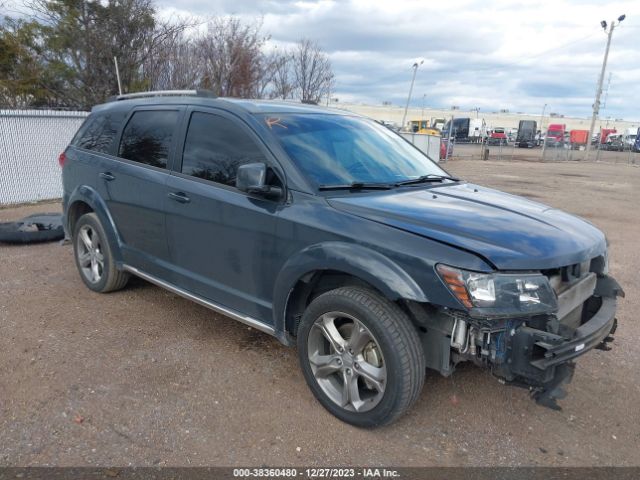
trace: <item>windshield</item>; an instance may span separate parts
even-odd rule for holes
[[[328,114],[286,114],[276,115],[262,115],[266,124],[295,164],[312,180],[318,185],[328,185],[362,183],[394,183],[418,178],[427,175],[448,175],[422,153],[395,133],[371,120],[365,118]]]
[[[549,130],[547,135],[549,136],[558,137],[562,136],[564,134],[563,131],[559,130]]]

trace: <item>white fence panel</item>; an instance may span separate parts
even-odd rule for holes
[[[440,145],[441,137],[427,134],[415,133],[401,132],[400,134],[428,156],[435,162],[439,162],[440,152]]]
[[[59,155],[68,145],[77,130],[89,112],[38,110],[0,110],[0,205],[23,203],[62,197],[61,171],[57,160]]]

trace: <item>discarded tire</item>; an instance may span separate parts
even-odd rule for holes
[[[19,244],[23,244],[56,241],[64,238],[64,233],[61,214],[55,213],[42,213],[28,216],[16,222],[12,222],[0,223],[0,242]]]

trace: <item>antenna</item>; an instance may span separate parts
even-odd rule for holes
[[[113,58],[115,66],[116,73],[118,86],[119,94],[120,95],[122,95],[122,91],[121,82],[120,78],[118,65],[117,58],[115,55]]]

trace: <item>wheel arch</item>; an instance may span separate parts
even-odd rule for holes
[[[87,213],[95,213],[100,221],[105,232],[116,263],[122,263],[121,248],[120,250],[121,242],[115,224],[106,204],[97,191],[90,187],[84,185],[76,188],[69,197],[65,211],[64,222],[65,227],[70,236],[72,236],[75,225],[78,219],[83,215]]]
[[[66,216],[65,228],[69,233],[71,237],[73,230],[77,221],[83,214],[94,212],[94,209],[86,201],[78,199],[69,205]]]
[[[301,313],[311,300],[326,291],[348,285],[365,287],[375,291],[391,301],[398,302],[406,301],[429,302],[428,297],[413,279],[398,265],[383,254],[359,245],[339,242],[328,242],[310,246],[289,259],[276,279],[274,290],[274,318],[275,330],[285,343],[290,343],[295,332]]]

